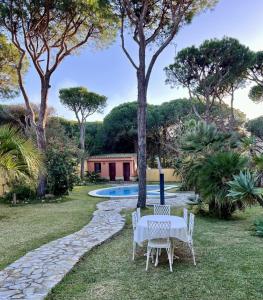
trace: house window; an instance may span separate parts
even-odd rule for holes
[[[97,173],[101,173],[101,163],[94,163],[94,171]]]

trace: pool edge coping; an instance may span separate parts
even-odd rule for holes
[[[91,191],[88,194],[91,196],[101,198],[119,199],[128,198],[137,198],[138,196],[138,194],[126,195],[119,196],[101,195],[97,194],[97,192],[104,190],[116,189],[120,187],[133,187],[138,185],[136,184],[130,184],[126,185],[119,185],[111,187],[103,188]],[[165,191],[171,189],[178,187],[177,185],[167,185],[164,189]],[[153,198],[159,198],[160,196],[160,194],[156,195],[150,195],[146,197],[149,198],[147,197]],[[172,196],[176,194],[177,193],[165,193],[165,196],[171,197]],[[158,192],[160,191],[159,187],[158,189],[151,191],[152,192]],[[150,183],[149,185],[151,185]],[[154,185],[153,183],[152,185]]]

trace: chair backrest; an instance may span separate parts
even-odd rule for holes
[[[141,218],[141,212],[140,208],[138,208],[136,209],[138,220]]]
[[[192,239],[194,227],[194,223],[195,215],[192,213],[190,213],[189,221],[189,225],[188,232],[190,238]]]
[[[149,240],[153,239],[157,239],[162,238],[162,239],[170,237],[171,223],[170,221],[153,221],[149,220],[148,222],[147,220],[148,230],[148,238]]]
[[[137,226],[138,220],[137,212],[136,211],[132,213],[132,220],[133,230],[135,230]]]
[[[183,217],[188,227],[188,210],[189,209],[185,208],[183,210]]]
[[[170,205],[163,205],[155,204],[154,207],[154,215],[170,215]]]

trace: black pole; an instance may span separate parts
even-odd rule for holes
[[[161,205],[165,205],[164,189],[164,174],[162,173],[160,173],[160,203]]]

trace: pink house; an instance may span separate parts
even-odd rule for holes
[[[90,172],[95,172],[100,173],[101,177],[107,179],[111,181],[119,180],[128,181],[135,181],[137,178],[137,155],[134,153],[131,154],[126,153],[122,154],[110,154],[90,156],[87,160],[87,170]]]

